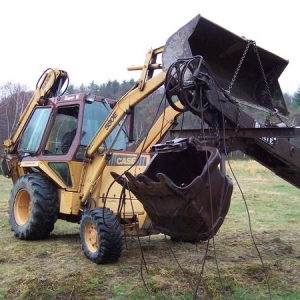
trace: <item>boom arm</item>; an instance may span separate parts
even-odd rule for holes
[[[138,153],[143,152],[150,152],[151,148],[151,146],[159,142],[166,134],[170,129],[172,126],[177,125],[176,122],[176,117],[180,115],[182,113],[175,110],[170,106],[168,106],[163,112],[158,119],[154,124],[146,136],[141,142],[135,151],[136,152]],[[183,108],[183,107],[179,102],[178,107]]]
[[[15,153],[17,144],[21,134],[32,112],[37,105],[46,105],[48,100],[46,99],[53,97],[58,96],[65,82],[68,78],[67,72],[57,69],[47,69],[42,75],[38,83],[34,94],[20,117],[18,124],[16,127],[16,129],[11,136],[11,137],[4,141],[4,146],[9,154]]]

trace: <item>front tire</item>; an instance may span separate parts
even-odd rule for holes
[[[20,177],[15,183],[11,191],[9,202],[9,222],[16,237],[26,240],[36,240],[48,237],[54,228],[54,223],[56,222],[58,213],[58,202],[56,190],[55,188],[48,179],[39,174],[27,174],[27,175]]]
[[[83,215],[80,224],[80,236],[83,250],[85,255],[94,262],[98,264],[103,264],[116,262],[121,255],[123,242],[122,239],[120,223],[118,219],[110,209],[97,207],[86,211]]]

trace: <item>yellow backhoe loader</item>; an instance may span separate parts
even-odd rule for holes
[[[80,234],[83,251],[88,258],[97,263],[108,263],[117,261],[122,251],[122,232],[143,235],[147,235],[161,232],[176,240],[195,242],[208,239],[215,235],[222,224],[229,208],[233,184],[226,174],[224,164],[227,153],[240,149],[270,168],[274,167],[270,161],[277,163],[276,173],[299,186],[299,161],[293,161],[300,149],[289,144],[288,138],[296,134],[294,130],[285,131],[276,124],[256,126],[255,120],[240,109],[240,102],[247,102],[281,114],[288,114],[277,79],[287,65],[286,61],[258,47],[253,43],[237,36],[198,15],[169,38],[164,46],[148,51],[143,65],[129,68],[142,71],[140,78],[135,86],[117,101],[88,94],[64,94],[68,80],[67,72],[57,69],[46,70],[39,81],[34,95],[20,118],[17,128],[10,138],[4,141],[5,152],[2,157],[0,170],[3,175],[12,178],[13,186],[9,202],[9,221],[16,236],[21,239],[32,240],[45,238],[51,233],[57,218],[80,223]],[[135,106],[163,85],[169,105],[158,119],[140,145],[133,152],[130,146],[133,140],[132,128]],[[203,120],[203,125],[190,135],[181,131],[176,133],[179,137],[172,141],[161,143],[164,136],[175,123],[177,116],[189,110]],[[293,149],[290,156],[286,155],[282,147],[276,148],[281,142]],[[273,137],[273,144],[267,137]]]

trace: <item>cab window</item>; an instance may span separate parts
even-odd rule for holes
[[[36,152],[40,146],[41,141],[45,131],[46,126],[50,116],[51,111],[51,107],[37,107],[33,113],[22,135],[19,146],[18,148],[19,152],[32,153]]]
[[[71,146],[77,131],[78,121],[79,106],[72,106],[68,107],[62,107],[58,109],[47,143],[45,149],[45,154],[60,155],[67,154]]]
[[[103,124],[111,110],[109,104],[105,102],[99,102],[95,101],[92,103],[86,103],[84,108],[84,112],[82,128],[81,141],[81,146],[86,147],[91,141]],[[125,128],[122,128],[120,133],[113,146],[112,144],[117,133],[120,128],[118,125],[107,138],[105,142],[107,147],[112,146],[113,149],[120,150],[124,150],[126,146],[126,143],[128,140]]]

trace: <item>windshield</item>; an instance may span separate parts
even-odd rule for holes
[[[34,112],[27,125],[23,133],[20,141],[19,148],[18,147],[19,152],[26,152],[30,153],[35,152],[37,151],[40,145],[51,111],[51,107],[37,107]]]

